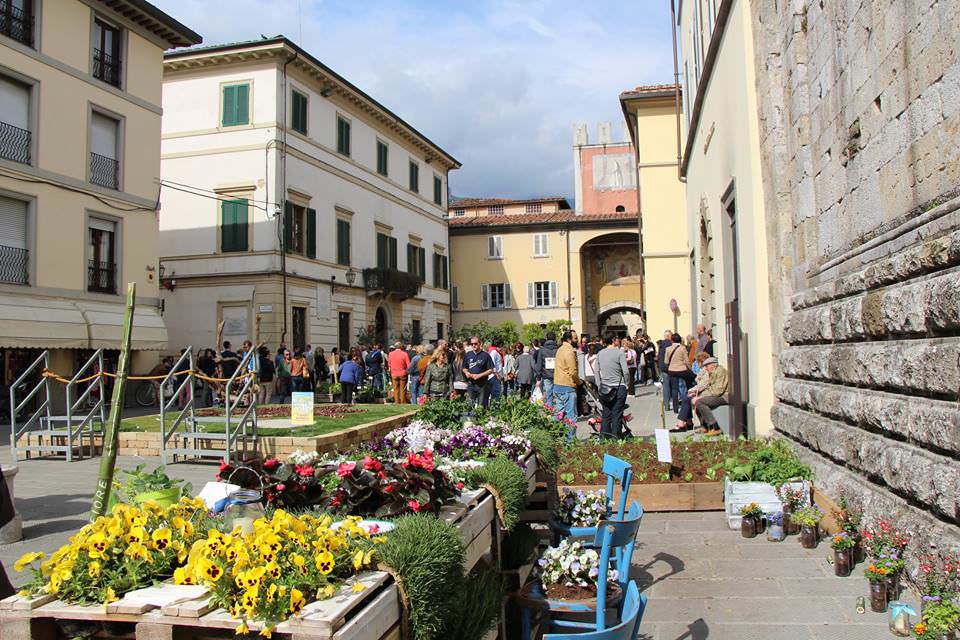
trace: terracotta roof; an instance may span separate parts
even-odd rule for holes
[[[620,98],[623,99],[649,97],[662,97],[668,95],[673,95],[676,89],[676,85],[672,83],[667,84],[643,85],[638,86],[633,89],[628,89],[620,94]]]
[[[449,203],[448,209],[480,207],[484,206],[499,205],[507,205],[533,203],[558,202],[562,203],[561,209],[569,209],[569,204],[564,196],[549,196],[547,197],[520,199],[496,198],[464,198]]]
[[[635,221],[639,216],[635,213],[622,213],[585,214],[577,215],[573,210],[566,210],[553,213],[523,214],[470,217],[448,218],[448,226],[460,228],[527,225],[556,224],[587,224],[595,222],[602,222]]]

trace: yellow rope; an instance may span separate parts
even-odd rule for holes
[[[174,372],[175,376],[191,374],[199,379],[210,382],[229,382],[230,378],[221,378],[209,377],[196,370],[185,370],[183,371]],[[76,383],[85,383],[100,377],[106,377],[117,378],[116,374],[108,372],[99,372],[85,378],[77,379]],[[52,379],[64,384],[69,384],[70,380],[63,377],[52,371],[45,369],[42,373],[43,377]],[[128,376],[127,380],[161,380],[166,378],[168,374],[150,376]],[[255,372],[247,371],[236,379],[239,381],[255,376]]]

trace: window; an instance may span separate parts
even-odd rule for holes
[[[0,283],[29,284],[28,260],[29,256],[27,245],[27,224],[28,202],[4,196],[0,196]]]
[[[459,309],[459,292],[458,287],[455,285],[451,287],[451,309]]]
[[[339,218],[336,221],[337,247],[337,263],[343,265],[351,265],[351,223],[347,220]]]
[[[92,217],[89,221],[87,254],[88,260],[88,291],[115,294],[116,290],[115,236],[116,232],[116,223],[111,221]]]
[[[18,81],[4,76],[0,76],[0,158],[30,165],[31,159],[32,134],[30,130],[30,100],[31,88],[27,85]],[[0,6],[0,21],[3,16],[1,4]]]
[[[419,193],[419,165],[415,162],[411,160],[409,164],[409,188],[411,191]]]
[[[421,282],[426,282],[425,263],[425,249],[414,244],[408,243],[407,248],[407,272],[417,276]]]
[[[383,233],[377,233],[377,267],[381,269],[397,269],[397,239]]]
[[[465,209],[461,208],[458,208],[454,209],[454,216],[457,217],[464,217],[465,215]]]
[[[243,252],[248,250],[248,200],[244,198],[221,201],[221,240],[220,244],[221,252]]]
[[[388,147],[386,143],[378,139],[376,143],[377,147],[377,172],[383,176],[388,176]]]
[[[551,307],[558,306],[557,291],[557,282],[552,282],[543,281],[528,283],[528,307]]]
[[[349,157],[351,152],[351,142],[350,138],[351,132],[351,123],[346,119],[338,115],[337,118],[337,152],[341,154]]]
[[[442,254],[434,252],[433,257],[433,287],[446,290],[449,286],[448,277],[448,257]]]
[[[625,207],[622,205],[617,205],[615,209],[615,212],[620,213],[622,213],[626,211]]]
[[[416,345],[421,343],[422,339],[422,335],[421,322],[419,319],[413,319],[411,323],[412,343]]]
[[[120,87],[121,81],[121,37],[119,28],[109,24],[98,17],[94,22],[93,47],[93,61],[92,68],[94,77],[114,86]]]
[[[487,207],[487,214],[492,216],[493,215],[504,215],[504,209],[503,205],[494,205]]]
[[[222,89],[222,110],[221,123],[223,127],[243,125],[249,124],[250,119],[249,114],[249,97],[250,87],[249,83],[224,85]]]
[[[90,182],[97,185],[113,189],[119,189],[119,121],[100,112],[94,111],[91,116],[90,149]]]
[[[288,253],[303,255],[309,258],[316,258],[316,210],[297,205],[288,201],[285,206],[284,228],[285,248]]]
[[[535,203],[527,203],[525,207],[525,212],[528,214],[536,214],[542,212],[542,203],[539,202]]]
[[[342,311],[338,313],[338,344],[341,354],[341,363],[350,349],[351,340],[350,321],[350,313]]]
[[[486,309],[498,309],[511,308],[511,298],[510,285],[506,283],[489,284],[481,285],[481,308]]]
[[[538,233],[533,236],[534,245],[533,252],[535,257],[545,257],[549,255],[548,235],[545,233]]]
[[[503,259],[502,242],[502,236],[488,236],[488,259]]]
[[[20,42],[28,46],[33,46],[33,5],[32,0],[0,0],[0,34]]]
[[[437,339],[440,340],[444,338],[444,323],[442,322],[437,322]]]
[[[306,307],[294,306],[291,310],[293,345],[293,349],[303,349],[307,343],[307,323],[306,321],[307,311]]]
[[[442,181],[440,177],[434,175],[433,184],[433,202],[439,206],[442,206],[443,202],[442,193]]]
[[[306,95],[296,90],[292,90],[292,112],[291,125],[294,130],[303,134],[307,134],[308,99]]]

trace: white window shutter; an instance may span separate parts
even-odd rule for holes
[[[541,256],[549,256],[549,239],[548,241],[549,236],[546,234],[542,234],[541,239]]]
[[[485,284],[481,284],[481,309],[487,309],[489,306],[489,286]]]
[[[503,285],[504,287],[504,308],[512,308],[511,289],[511,285],[507,283]]]
[[[539,234],[533,234],[533,255],[538,257],[539,253],[539,238],[540,238]]]
[[[558,306],[558,295],[557,284],[555,281],[551,281],[549,285],[550,301],[550,305],[555,307]]]
[[[19,249],[27,249],[26,237],[28,203],[21,200],[0,196],[0,246],[4,246]]]
[[[502,237],[496,235],[495,240],[495,256],[498,258],[502,257],[503,253],[502,252]]]
[[[496,237],[490,236],[488,239],[488,257],[492,258],[496,256]]]
[[[527,285],[527,296],[528,300],[527,305],[528,307],[532,308],[536,306],[535,293],[535,283],[529,282]]]

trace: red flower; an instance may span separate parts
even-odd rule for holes
[[[419,512],[421,508],[421,507],[420,503],[415,500],[409,500],[407,504],[408,507],[415,512]]]
[[[229,464],[223,461],[222,460],[219,466],[219,472],[221,473],[229,468],[230,466]]]
[[[455,485],[458,490],[462,490],[464,487],[465,486],[463,482],[457,482],[456,485]]]
[[[276,485],[276,489],[281,492],[285,490],[286,489],[286,485],[282,483]]]
[[[297,466],[295,470],[298,475],[305,477],[312,477],[315,471],[313,467],[309,465],[305,465],[303,466]]]
[[[336,496],[332,498],[331,503],[332,506],[339,506],[341,503],[339,496]]]
[[[384,488],[384,492],[387,493],[392,493],[395,487],[395,483],[389,483],[391,484],[387,484]]]
[[[338,477],[344,477],[352,473],[356,466],[356,462],[344,462],[339,465],[337,472]]]
[[[363,468],[370,471],[379,471],[382,469],[382,465],[379,461],[375,459],[370,456],[366,456],[363,460]]]
[[[377,477],[380,479],[386,479],[387,476],[386,476],[385,472],[381,471],[378,471],[377,473]]]
[[[269,471],[279,466],[279,460],[275,458],[271,458],[264,461],[263,466],[264,469]]]

